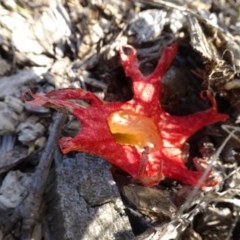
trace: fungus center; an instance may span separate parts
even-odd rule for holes
[[[131,111],[127,110],[121,110],[123,111],[118,111],[111,114],[108,118],[108,124],[111,132],[115,139],[119,144],[132,145],[142,149],[146,147],[150,149],[154,150],[160,146],[161,140],[159,136],[157,128],[154,122],[151,118],[145,116],[139,115]]]

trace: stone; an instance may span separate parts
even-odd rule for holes
[[[87,240],[100,239],[132,239],[134,238],[128,218],[124,210],[124,206],[121,199],[116,185],[109,169],[110,166],[102,159],[88,154],[80,153],[72,157],[64,156],[61,161],[55,159],[56,165],[55,180],[48,192],[49,203],[47,213],[47,224],[49,228],[51,239],[66,239],[70,240],[77,239]]]
[[[28,194],[28,190],[27,185],[28,187],[30,180],[31,182],[31,178],[30,174],[22,173],[22,172],[18,170],[16,171],[11,171],[7,174],[2,183],[0,187],[0,203],[1,209],[5,208],[9,208],[11,209],[16,207],[21,203],[22,203]]]
[[[18,134],[18,139],[21,143],[26,144],[32,142],[38,138],[43,136],[45,131],[45,127],[39,122],[34,121],[34,116],[33,116],[26,119],[25,122],[21,122],[17,128],[16,130]],[[36,120],[38,120],[37,117]]]
[[[0,89],[2,89],[2,91],[0,93],[0,98],[3,98],[7,96],[13,95],[17,96],[21,96],[22,92],[22,91],[21,87],[25,84],[27,84],[37,82],[37,79],[40,78],[41,75],[47,71],[47,69],[46,68],[38,67],[34,67],[30,69],[19,70],[16,74],[9,76],[5,76],[0,78]]]

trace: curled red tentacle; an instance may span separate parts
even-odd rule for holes
[[[216,100],[213,95],[212,93],[211,93],[207,90],[203,90],[202,92],[201,90],[200,96],[202,99],[206,99],[206,98],[211,102],[212,108],[217,110],[217,105]]]

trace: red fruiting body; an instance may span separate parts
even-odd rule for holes
[[[173,44],[164,50],[155,70],[150,75],[145,77],[140,71],[135,49],[131,46],[127,45],[121,48],[120,53],[121,61],[126,74],[131,78],[133,85],[133,97],[130,101],[124,102],[104,102],[98,98],[93,93],[80,89],[65,89],[52,91],[44,95],[30,93],[33,98],[29,103],[34,105],[52,107],[59,109],[66,110],[75,116],[81,123],[81,131],[74,137],[64,137],[59,140],[59,144],[62,151],[65,154],[71,151],[77,151],[86,152],[98,155],[104,158],[112,164],[128,173],[135,179],[147,186],[153,186],[166,177],[177,180],[190,185],[196,185],[203,173],[202,171],[191,171],[185,165],[182,158],[183,147],[187,139],[197,131],[203,127],[221,121],[225,121],[229,115],[218,113],[215,100],[209,93],[208,97],[212,103],[212,107],[204,111],[199,112],[186,116],[173,116],[163,110],[159,101],[159,97],[161,93],[161,80],[165,72],[171,63],[177,52],[177,45]],[[78,100],[86,100],[90,105],[87,109],[75,101]],[[202,183],[202,185],[214,185],[216,181]],[[125,53],[124,48],[127,48],[129,53]]]

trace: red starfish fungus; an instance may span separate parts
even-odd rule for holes
[[[128,45],[121,48],[120,53],[121,61],[127,75],[132,79],[134,96],[130,101],[124,102],[104,102],[91,93],[82,89],[65,89],[52,91],[44,95],[30,93],[33,98],[29,103],[34,105],[54,107],[69,111],[72,114],[81,122],[81,131],[74,137],[65,137],[59,140],[59,144],[62,151],[65,154],[71,151],[81,151],[95,154],[101,156],[114,165],[127,172],[135,179],[148,186],[152,186],[158,184],[160,180],[166,177],[178,180],[186,184],[196,185],[202,174],[202,171],[191,171],[185,166],[181,156],[183,145],[188,138],[202,127],[220,121],[225,121],[228,117],[228,115],[218,113],[215,100],[212,96],[208,96],[212,103],[212,107],[204,111],[186,116],[173,116],[164,111],[159,102],[159,96],[161,93],[161,78],[171,63],[177,51],[177,45],[173,44],[164,50],[161,58],[152,74],[145,78],[139,69],[138,62],[135,49]],[[83,108],[75,100],[87,100],[91,105],[87,108]],[[125,53],[123,48],[127,48],[129,53]]]

